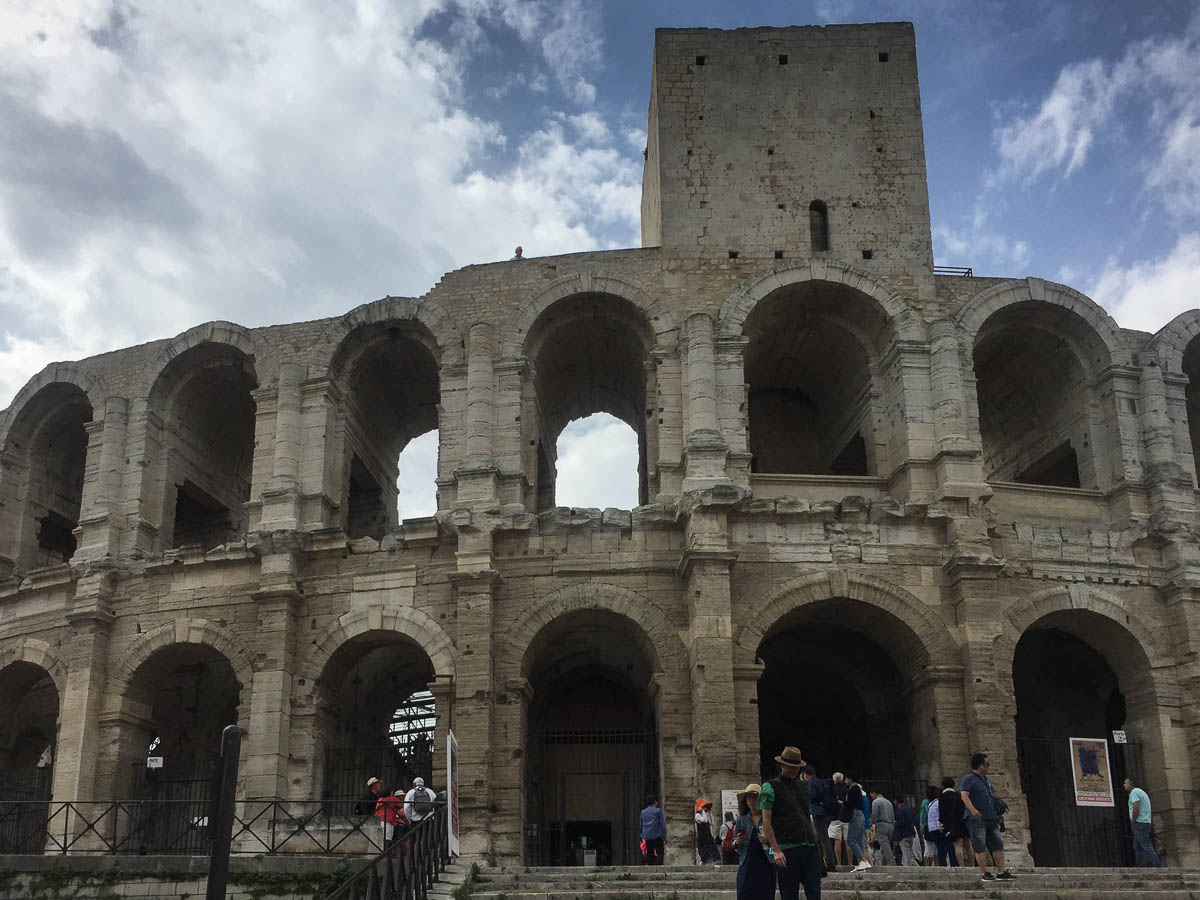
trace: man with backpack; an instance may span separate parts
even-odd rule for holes
[[[836,811],[836,803],[829,785],[817,776],[813,765],[808,765],[802,770],[801,775],[809,790],[811,812],[817,827],[818,844],[826,863],[827,870],[832,871],[837,867],[829,834],[829,826]]]
[[[433,791],[425,787],[423,778],[417,776],[413,782],[413,787],[405,794],[404,802],[405,816],[410,827],[414,826],[433,812],[435,796]]]

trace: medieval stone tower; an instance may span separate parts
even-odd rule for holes
[[[1011,807],[1007,841],[1015,862],[1110,864],[1048,822],[1048,806],[1071,803],[1068,737],[1108,738],[1113,780],[1129,771],[1147,786],[1172,861],[1199,865],[1193,772],[1200,772],[1198,565],[1195,438],[1200,432],[1200,311],[1187,312],[1154,335],[1124,330],[1081,292],[1035,277],[983,278],[933,267],[914,34],[907,23],[737,30],[659,30],[655,43],[642,209],[643,248],[471,266],[448,274],[423,298],[387,297],[325,320],[254,328],[213,321],[166,340],[44,369],[0,416],[0,792],[99,802],[199,780],[224,724],[247,728],[240,795],[248,808],[271,797],[314,806],[334,828],[369,774],[397,784],[418,772],[442,788],[447,731],[458,736],[465,854],[493,861],[557,862],[583,836],[629,862],[643,794],[663,795],[676,862],[689,859],[692,800],[759,779],[782,744],[796,744],[821,772],[850,769],[893,796],[916,795],[930,779],[962,773],[972,749],[991,753],[992,777]],[[640,505],[631,510],[555,506],[556,441],[568,422],[601,410],[626,421],[638,436]],[[437,516],[396,521],[397,456],[411,439],[438,429]],[[1075,811],[1077,827],[1113,836],[1111,853],[1124,852],[1117,808]],[[163,762],[152,783],[143,768],[148,754]]]

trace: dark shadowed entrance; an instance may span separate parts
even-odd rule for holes
[[[530,648],[532,699],[530,703],[526,766],[526,862],[543,865],[574,865],[594,861],[598,864],[630,865],[640,861],[638,815],[645,793],[658,791],[658,743],[653,704],[648,690],[653,672],[635,625],[622,617],[606,611],[588,610],[564,615],[543,630]]]
[[[1125,794],[1119,785],[1128,774],[1142,785],[1144,777],[1140,728],[1129,714],[1121,683],[1107,659],[1083,638],[1054,624],[1065,624],[1084,633],[1105,621],[1091,613],[1077,612],[1048,616],[1021,637],[1014,656],[1013,675],[1017,705],[1016,728],[1021,780],[1030,817],[1030,849],[1037,866],[1107,866],[1134,865]],[[1114,795],[1114,807],[1081,807],[1075,804],[1069,737],[1107,738]],[[1113,744],[1113,730],[1127,730],[1128,744]],[[1131,635],[1124,635],[1127,642],[1136,641]]]
[[[766,633],[756,653],[765,665],[758,687],[761,777],[773,777],[777,770],[773,758],[785,744],[797,746],[821,775],[851,771],[866,785],[880,788],[888,797],[916,797],[938,755],[935,708],[931,683],[922,677],[929,658],[915,634],[899,619],[883,609],[850,598],[833,598],[803,606],[782,617]]]

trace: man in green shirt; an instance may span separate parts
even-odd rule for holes
[[[1131,778],[1126,777],[1123,783],[1124,789],[1129,793],[1128,810],[1133,833],[1133,846],[1136,866],[1159,867],[1162,863],[1153,847],[1150,835],[1151,821],[1151,806],[1149,798],[1145,791],[1135,785]]]
[[[775,758],[780,770],[779,776],[762,785],[758,800],[759,808],[763,815],[763,834],[770,848],[773,861],[777,868],[776,875],[781,900],[798,900],[801,885],[807,900],[819,900],[821,893],[821,872],[807,786],[798,776],[805,763],[798,748],[789,745]]]

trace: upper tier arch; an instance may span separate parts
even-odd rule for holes
[[[344,368],[348,351],[344,339],[356,329],[365,326],[408,320],[419,324],[418,332],[423,331],[432,336],[434,346],[429,347],[441,367],[465,365],[464,340],[450,316],[438,305],[417,299],[389,296],[359,306],[329,323],[327,338],[334,349],[327,365],[328,370],[332,373]]]
[[[1178,374],[1183,372],[1183,358],[1191,341],[1200,334],[1200,309],[1190,309],[1181,313],[1161,328],[1154,336],[1150,343],[1150,348],[1156,353],[1164,371]]]
[[[530,330],[543,312],[556,302],[567,297],[582,294],[610,294],[624,298],[637,307],[647,319],[656,336],[677,329],[674,319],[664,302],[651,296],[633,284],[611,275],[597,272],[583,272],[562,277],[552,282],[541,292],[525,300],[507,320],[500,333],[500,359],[514,359],[523,355],[525,342]]]
[[[955,315],[956,324],[974,340],[992,315],[1013,304],[1039,302],[1058,306],[1075,314],[1092,329],[1107,351],[1111,364],[1130,365],[1130,356],[1120,336],[1118,325],[1099,304],[1082,293],[1064,285],[1031,277],[1006,281],[988,288],[971,298]]]
[[[136,393],[136,398],[149,398],[171,362],[178,356],[193,348],[205,343],[224,344],[235,348],[250,360],[254,360],[259,350],[258,342],[249,329],[235,323],[224,321],[212,321],[191,328],[169,341],[147,367]]]
[[[0,453],[7,447],[11,430],[29,403],[41,390],[53,384],[70,384],[80,389],[86,396],[94,412],[104,410],[104,391],[99,381],[79,365],[72,362],[56,362],[48,365],[22,387],[7,410],[0,412]]]
[[[723,303],[717,321],[716,333],[718,338],[736,339],[741,336],[746,320],[759,301],[782,288],[806,282],[823,282],[842,285],[873,299],[891,320],[897,337],[902,340],[926,341],[925,325],[905,298],[866,271],[832,260],[799,260],[792,263],[776,266],[753,276],[737,288]]]

